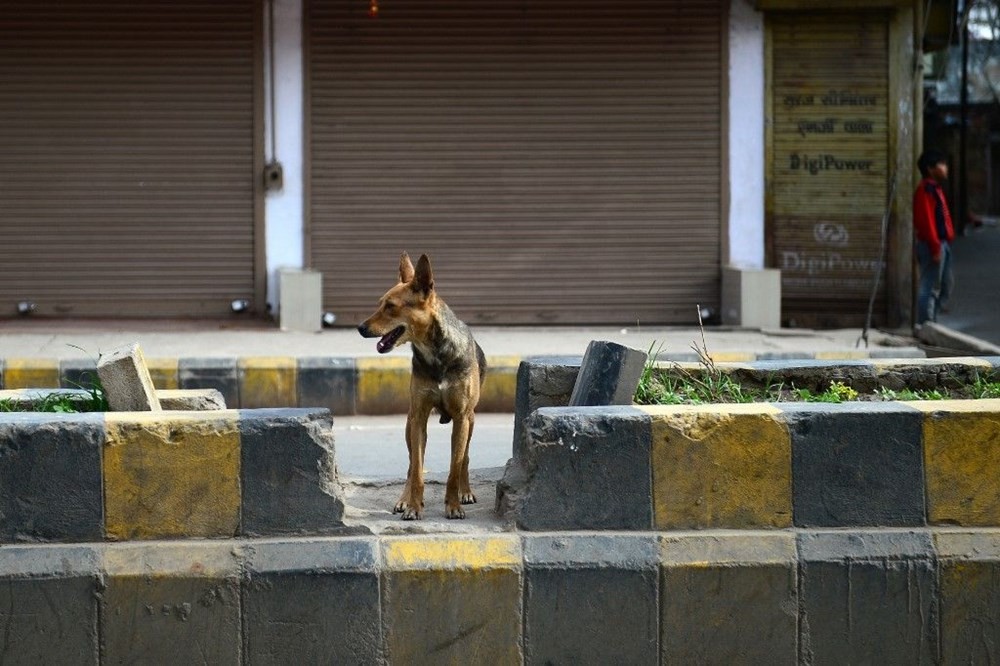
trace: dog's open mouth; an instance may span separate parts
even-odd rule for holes
[[[399,326],[382,337],[379,341],[376,346],[378,352],[384,354],[392,350],[405,331],[405,326]]]

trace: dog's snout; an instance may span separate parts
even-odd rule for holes
[[[360,335],[364,337],[370,337],[368,328],[366,324],[362,323],[363,324],[358,325],[357,329]]]

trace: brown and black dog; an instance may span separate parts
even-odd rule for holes
[[[375,313],[357,328],[365,338],[381,337],[375,348],[383,355],[406,341],[411,343],[413,352],[409,410],[407,418],[405,437],[409,455],[409,467],[404,491],[394,509],[405,520],[419,519],[423,508],[423,467],[427,436],[427,421],[434,408],[441,413],[440,423],[454,421],[451,436],[451,458],[445,498],[447,518],[465,518],[461,505],[477,502],[469,483],[469,447],[475,419],[474,415],[486,369],[485,355],[468,328],[436,294],[430,262],[426,255],[420,256],[415,269],[407,254],[403,251],[399,264],[399,282],[382,296]]]

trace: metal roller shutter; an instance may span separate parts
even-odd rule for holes
[[[846,14],[817,13],[774,14],[768,22],[772,41],[771,159],[768,205],[769,263],[782,270],[783,318],[798,326],[856,326],[864,322],[876,269],[884,260],[879,255],[882,220],[888,196],[888,20],[885,12]],[[883,272],[874,312],[877,321],[885,317],[885,278]]]
[[[56,3],[8,0],[0,13],[0,143],[6,152],[0,166],[2,200],[0,252],[0,318],[14,313],[16,301],[35,301],[39,314],[77,317],[110,316],[154,317],[225,314],[234,298],[255,299],[254,233],[255,225],[255,45],[260,13],[255,0],[176,1],[172,0],[67,0]]]
[[[661,324],[695,321],[697,304],[718,305],[720,264],[721,3],[698,0],[664,0],[513,2],[441,2],[437,0],[383,0],[377,20],[367,16],[367,2],[307,1],[307,49],[309,100],[308,256],[312,267],[324,273],[324,306],[348,325],[370,314],[377,297],[392,283],[400,250],[430,255],[441,294],[465,320],[479,324],[577,323]]]

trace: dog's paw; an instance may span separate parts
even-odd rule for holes
[[[446,517],[449,519],[462,519],[466,518],[465,511],[459,506],[452,507],[446,507]]]
[[[477,499],[475,495],[470,491],[462,494],[460,500],[462,505],[472,504],[477,503]]]
[[[395,515],[397,513],[402,514],[402,520],[416,520],[420,518],[420,509],[406,501],[401,499],[392,510]]]

